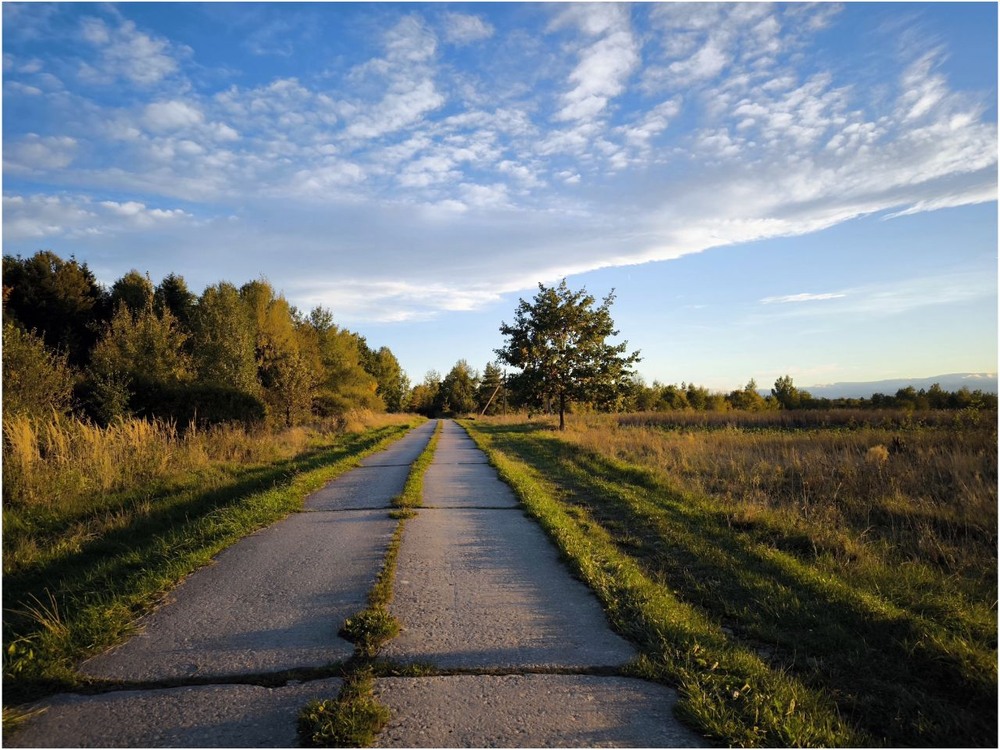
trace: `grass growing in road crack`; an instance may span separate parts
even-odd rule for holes
[[[401,623],[387,610],[392,598],[397,561],[406,520],[416,514],[413,508],[421,506],[423,476],[432,461],[443,423],[439,421],[428,444],[412,465],[402,492],[392,501],[397,510],[389,513],[398,523],[388,547],[382,567],[369,594],[367,607],[346,620],[339,634],[355,644],[355,654],[345,666],[342,675],[344,682],[336,699],[310,701],[300,712],[298,726],[300,741],[306,747],[369,747],[390,719],[388,708],[378,702],[374,695],[374,660],[382,646],[399,633]]]
[[[423,477],[432,461],[443,426],[443,421],[439,420],[430,441],[425,449],[414,463],[409,474],[403,490],[393,501],[394,506],[405,509],[418,507],[422,506]]]
[[[370,670],[359,669],[345,676],[343,687],[335,700],[313,700],[302,709],[298,719],[299,737],[304,747],[366,747],[371,745],[375,738],[389,721],[389,709],[375,700],[373,692],[374,680]]]

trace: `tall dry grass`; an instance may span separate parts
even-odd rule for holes
[[[806,417],[793,425],[773,415],[745,415],[710,424],[701,419],[650,419],[648,415],[574,417],[564,438],[598,454],[654,470],[684,490],[713,498],[719,510],[736,526],[769,520],[804,532],[818,551],[852,559],[879,545],[878,555],[898,562],[921,561],[954,573],[981,570],[984,559],[996,559],[997,529],[997,429],[995,415],[928,415],[919,423],[906,413],[845,412],[833,415]]]
[[[103,427],[58,415],[45,420],[22,416],[5,419],[3,425],[3,500],[5,506],[38,506],[67,509],[75,503],[86,502],[95,495],[127,491],[147,483],[215,464],[253,464],[285,458],[300,452],[317,439],[405,421],[406,417],[358,410],[328,422],[290,428],[277,433],[228,425],[202,429],[193,426],[181,433],[174,424],[158,420],[125,420]]]

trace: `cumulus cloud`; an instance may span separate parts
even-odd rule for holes
[[[25,238],[196,224],[176,204],[203,201],[241,218],[212,226],[212,247],[247,246],[247,238],[266,236],[255,262],[269,263],[275,246],[310,247],[303,263],[321,269],[331,247],[359,284],[403,267],[426,282],[459,268],[463,285],[419,299],[407,290],[368,287],[369,294],[421,315],[445,299],[487,300],[478,291],[463,299],[461,289],[520,289],[519,284],[603,267],[675,258],[722,245],[812,232],[867,213],[903,215],[996,199],[997,125],[983,115],[990,102],[956,93],[943,72],[944,50],[927,45],[920,54],[885,64],[878,91],[854,84],[848,69],[803,66],[798,54],[811,34],[836,20],[837,7],[668,3],[631,7],[616,4],[543,6],[553,17],[543,44],[494,29],[479,16],[447,11],[427,21],[417,11],[394,17],[363,52],[334,72],[237,79],[218,73],[219,87],[179,79],[184,49],[127,21],[85,18],[78,27],[93,81],[126,81],[138,87],[114,107],[88,97],[89,88],[73,94],[40,85],[50,61],[5,54],[5,87],[50,114],[51,130],[7,134],[3,157],[7,176],[42,175],[60,196],[47,202],[24,196],[5,212],[5,236]],[[831,307],[816,303],[840,297],[805,294],[768,298],[773,310]],[[494,65],[498,50],[532,53],[530,71],[511,63],[499,76]],[[302,202],[311,210],[294,222],[286,217]],[[92,197],[65,197],[86,184]],[[264,219],[284,230],[265,236]],[[473,245],[483,253],[451,251]]]
[[[565,11],[556,26],[572,23],[589,35],[602,35],[599,39],[585,47],[580,53],[579,62],[569,76],[573,88],[563,95],[563,106],[556,115],[557,120],[586,120],[600,115],[607,107],[610,101],[624,91],[627,80],[639,64],[639,46],[631,31],[627,10],[620,6],[595,5],[591,6],[577,6]]]
[[[52,196],[4,194],[3,199],[3,238],[8,242],[59,236],[70,238],[80,238],[114,234],[130,231],[143,231],[172,222],[192,221],[195,217],[181,209],[149,208],[143,203],[135,201],[92,201],[88,196],[74,195]]]
[[[407,128],[421,121],[424,115],[444,105],[445,97],[436,89],[431,63],[437,50],[437,41],[432,31],[420,18],[411,15],[403,18],[394,26],[385,32],[383,40],[386,52],[386,58],[371,61],[363,67],[365,73],[374,73],[385,81],[387,88],[381,100],[374,105],[354,104],[354,115],[345,132],[349,138],[372,139]]]
[[[5,171],[10,170],[16,172],[29,172],[61,169],[69,166],[73,161],[78,150],[78,142],[73,138],[66,136],[41,136],[32,132],[24,137],[11,143],[5,143],[3,165]]]
[[[124,79],[140,86],[148,87],[158,83],[179,70],[177,56],[190,54],[189,48],[175,46],[165,39],[152,36],[139,30],[133,21],[123,21],[116,25],[110,25],[101,18],[85,17],[80,24],[80,39],[98,50],[98,57],[94,64],[83,63],[79,71],[80,76],[85,80],[96,83],[104,83],[115,80]]]
[[[174,100],[175,101],[156,102],[147,106],[144,113],[144,121],[147,127],[154,131],[161,132],[186,128],[201,124],[204,120],[204,115],[199,109],[185,102]]]
[[[469,44],[489,38],[494,35],[494,27],[478,16],[451,12],[444,15],[444,37],[448,42],[459,45]]]

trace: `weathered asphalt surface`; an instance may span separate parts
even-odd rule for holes
[[[523,515],[514,496],[460,426],[445,421],[435,458],[424,479],[424,507],[406,523],[391,611],[402,621],[403,632],[383,649],[382,658],[431,664],[445,673],[437,677],[377,679],[376,694],[391,709],[391,721],[376,743],[386,747],[640,747],[701,746],[705,742],[673,719],[676,691],[640,680],[606,675],[635,657],[634,648],[611,631],[593,594],[570,574],[538,527]],[[274,688],[238,683],[296,667],[319,667],[349,656],[353,648],[335,634],[345,619],[363,607],[395,525],[386,512],[436,425],[431,421],[310,497],[305,511],[236,544],[177,588],[169,601],[143,620],[140,635],[81,666],[86,674],[133,683],[192,679],[208,685],[128,690],[93,696],[59,695],[42,702],[45,711],[3,742],[7,746],[91,747],[287,747],[296,745],[295,723],[299,710],[310,700],[336,696],[339,679],[293,682]]]

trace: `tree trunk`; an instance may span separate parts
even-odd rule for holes
[[[565,392],[560,392],[559,403],[559,416],[560,420],[559,427],[560,431],[565,431],[565,418],[564,418],[566,407],[566,396]]]

